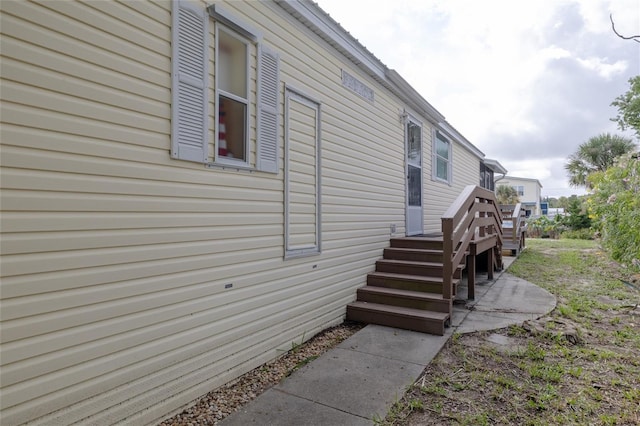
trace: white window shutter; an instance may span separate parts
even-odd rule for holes
[[[172,115],[171,156],[178,159],[203,163],[207,162],[208,155],[208,89],[207,85],[208,77],[208,16],[203,9],[199,9],[184,1],[174,1],[172,9]]]
[[[279,137],[278,133],[279,127],[278,113],[279,101],[279,56],[274,52],[260,45],[258,69],[258,91],[257,156],[256,168],[259,170],[267,172],[278,173],[278,165]]]

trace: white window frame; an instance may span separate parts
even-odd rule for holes
[[[453,171],[453,160],[452,156],[453,152],[453,145],[451,139],[447,137],[441,132],[438,130],[434,130],[433,137],[433,142],[432,149],[433,153],[432,170],[432,179],[436,181],[442,182],[451,185],[452,181]],[[448,158],[446,159],[438,155],[437,148],[438,139],[448,144]],[[439,159],[445,161],[447,165],[447,178],[445,179],[439,176],[438,175],[437,164]]]
[[[250,96],[251,94],[251,77],[250,73],[253,68],[251,65],[252,49],[257,52],[258,45],[251,41],[232,29],[219,22],[215,22],[215,72],[214,76],[215,88],[215,95],[214,148],[214,162],[226,165],[239,165],[245,167],[249,167],[250,163],[250,127],[251,107],[255,106],[255,102],[251,102]],[[221,31],[227,35],[234,38],[246,46],[246,57],[245,59],[247,68],[245,78],[246,98],[244,98],[219,88],[219,67],[220,63],[219,58],[219,35]],[[218,130],[219,122],[219,105],[220,95],[245,105],[244,130],[244,159],[242,159],[220,156],[218,151],[219,143],[219,134]]]

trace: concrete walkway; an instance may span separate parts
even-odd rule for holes
[[[481,275],[476,278],[476,301],[466,301],[466,283],[460,284],[451,325],[443,337],[375,325],[368,325],[340,344],[273,387],[220,423],[224,426],[267,425],[320,425],[324,426],[355,425],[372,425],[375,417],[383,419],[393,403],[403,396],[408,386],[416,380],[454,332],[463,333],[501,328],[545,315],[556,306],[555,296],[533,284],[503,272],[497,273],[492,281]],[[514,259],[505,257],[505,269]]]

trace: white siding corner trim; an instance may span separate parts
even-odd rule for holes
[[[321,208],[320,189],[321,185],[320,174],[320,103],[291,88],[285,88],[285,253],[285,258],[290,258],[318,254],[321,250],[321,225],[320,214]]]
[[[278,173],[278,148],[279,136],[278,132],[279,126],[278,114],[279,96],[279,56],[273,51],[261,45],[259,51],[260,58],[258,62],[258,107],[257,112],[258,116],[257,143],[257,161],[256,168],[261,171],[274,173]]]
[[[204,9],[199,9],[186,2],[174,1],[172,7],[172,111],[171,138],[171,156],[178,159],[203,163],[207,163],[207,137],[208,113],[207,109],[208,52],[207,42],[209,18]]]

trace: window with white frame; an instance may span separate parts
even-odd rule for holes
[[[436,134],[434,146],[434,154],[433,175],[434,179],[443,181],[451,184],[452,172],[452,148],[451,143],[440,131],[436,131]]]
[[[517,192],[518,196],[524,196],[524,186],[519,185],[515,185],[511,187]]]
[[[172,119],[171,156],[176,159],[205,163],[209,165],[235,166],[269,172],[278,173],[279,118],[279,56],[261,43],[262,39],[259,32],[239,20],[217,3],[205,9],[185,1],[173,1],[172,6]],[[215,69],[210,74],[209,63],[210,39],[216,40],[213,48]],[[256,117],[254,139],[250,140],[250,117]],[[209,110],[212,105],[215,111],[213,129],[210,128]],[[214,81],[214,98],[210,99],[209,81]],[[213,37],[208,28],[215,26]],[[254,158],[249,158],[254,149],[256,154]],[[211,130],[215,136],[210,140]]]
[[[249,80],[249,65],[255,46],[229,29],[217,24],[216,33],[216,70],[215,74],[216,92],[216,108],[218,128],[216,135],[216,161],[224,162],[228,161],[248,163],[248,138]]]

